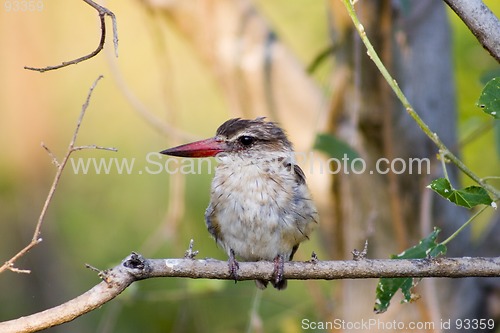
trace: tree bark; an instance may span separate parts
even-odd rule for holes
[[[500,63],[500,21],[483,2],[482,0],[444,0],[448,5],[460,18],[482,45],[490,54],[494,58]]]

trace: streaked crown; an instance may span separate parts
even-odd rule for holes
[[[231,119],[222,124],[217,130],[216,135],[216,139],[225,141],[228,147],[227,153],[236,152],[250,152],[254,151],[265,152],[273,152],[277,151],[286,152],[292,152],[293,148],[284,131],[274,122],[265,121],[263,116],[252,120],[237,118]]]

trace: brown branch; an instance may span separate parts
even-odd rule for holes
[[[500,21],[483,2],[482,0],[444,0],[448,5],[460,18],[466,25],[485,49],[500,63]]]
[[[100,41],[96,49],[92,52],[86,55],[76,59],[70,61],[62,62],[61,64],[53,66],[49,66],[42,68],[38,68],[25,66],[24,69],[36,71],[43,73],[44,72],[61,68],[70,65],[77,64],[81,62],[89,59],[95,56],[103,49],[106,37],[106,31],[105,16],[107,15],[111,17],[113,29],[113,39],[115,52],[115,56],[118,57],[118,37],[116,17],[115,17],[114,13],[109,10],[108,9],[97,4],[91,0],[82,0],[86,3],[98,11],[101,24],[101,36]]]
[[[10,332],[34,332],[70,321],[101,306],[114,298],[135,281],[159,277],[180,277],[197,279],[202,278],[232,280],[226,261],[211,259],[194,260],[190,258],[176,259],[146,259],[137,253],[132,253],[119,265],[109,270],[101,271],[98,275],[104,280],[85,293],[63,304],[39,313],[0,323],[0,331],[5,333]],[[370,259],[339,261],[322,261],[314,260],[306,262],[286,262],[284,278],[297,280],[316,279],[330,280],[337,279],[359,279],[389,277],[446,277],[450,278],[469,277],[500,277],[500,257],[490,258],[461,258],[414,259],[410,260],[383,259],[375,260]],[[271,279],[274,266],[273,262],[263,261],[259,262],[239,262],[238,280]]]
[[[30,270],[24,270],[14,267],[14,263],[42,241],[41,234],[41,228],[48,209],[60,180],[62,174],[71,154],[76,151],[84,149],[101,149],[113,151],[117,151],[117,148],[107,148],[94,145],[84,146],[75,146],[76,141],[81,123],[89,104],[92,93],[98,82],[102,78],[102,74],[94,82],[90,89],[85,102],[82,107],[81,111],[72,139],[69,144],[67,151],[61,162],[58,161],[56,157],[46,145],[42,142],[42,146],[47,152],[51,158],[53,164],[57,166],[57,171],[41,212],[39,216],[31,242],[27,245],[10,259],[5,262],[0,268],[0,274],[7,269],[17,273],[30,273]]]

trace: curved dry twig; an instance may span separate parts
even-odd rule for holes
[[[99,276],[103,281],[85,293],[63,304],[41,312],[9,321],[0,323],[0,332],[34,332],[65,323],[99,307],[116,297],[135,281],[158,277],[173,277],[217,279],[231,280],[235,278],[230,274],[226,262],[213,259],[194,260],[190,258],[178,259],[147,259],[136,253],[132,253],[117,266],[111,269],[99,272]],[[500,257],[492,258],[477,258],[442,258],[405,260],[389,259],[374,260],[370,259],[337,261],[322,261],[314,260],[306,262],[286,262],[284,278],[289,279],[358,279],[388,277],[447,277],[451,278],[466,277],[500,277]],[[263,261],[259,262],[239,262],[238,280],[271,279],[273,270],[273,262]]]
[[[76,151],[86,149],[99,149],[113,151],[117,151],[117,149],[93,145],[85,146],[75,146],[76,141],[81,123],[89,104],[92,93],[98,82],[103,76],[101,75],[94,82],[90,89],[85,102],[82,107],[73,136],[70,142],[66,153],[62,160],[59,162],[56,157],[46,145],[42,142],[42,148],[44,148],[52,159],[52,163],[57,167],[57,171],[43,207],[40,214],[30,243],[3,264],[0,268],[0,273],[6,270],[10,270],[17,273],[30,273],[30,270],[19,269],[14,266],[14,263],[42,241],[41,234],[41,228],[49,206],[53,197],[61,176],[68,161],[71,154]]]
[[[62,62],[61,64],[53,66],[49,66],[41,68],[31,67],[25,66],[24,69],[36,71],[43,73],[44,72],[61,68],[70,65],[77,64],[83,61],[90,59],[96,55],[103,49],[106,37],[106,31],[105,16],[107,15],[111,17],[113,29],[113,39],[115,52],[115,56],[118,57],[118,38],[117,25],[116,18],[113,12],[104,7],[97,4],[91,0],[82,0],[92,7],[98,11],[99,16],[101,24],[101,38],[99,43],[96,49],[92,52],[86,55],[70,61]]]

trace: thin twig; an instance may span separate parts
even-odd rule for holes
[[[446,156],[444,152],[440,151],[439,158],[441,162],[443,174],[445,179],[449,182],[451,183],[447,170],[446,165]]]
[[[199,251],[196,250],[196,251],[193,250],[194,242],[193,238],[192,240],[191,238],[189,245],[189,246],[185,253],[184,258],[189,259],[194,259],[197,254],[198,256]]]
[[[24,269],[20,269],[13,267],[10,268],[10,269],[12,272],[26,274],[30,274],[31,272],[32,271]]]
[[[62,62],[61,64],[53,66],[49,66],[41,68],[31,67],[25,66],[24,69],[36,71],[43,73],[44,72],[57,69],[82,62],[91,58],[96,55],[103,49],[106,37],[106,29],[105,16],[107,15],[111,17],[113,29],[113,40],[114,44],[115,56],[118,57],[118,35],[116,18],[113,12],[104,7],[97,4],[91,0],[82,0],[86,3],[95,9],[96,9],[99,15],[101,26],[101,36],[100,41],[96,49],[92,52],[86,55],[70,61]]]
[[[15,267],[14,268],[14,263],[28,252],[35,246],[42,241],[42,238],[41,238],[34,240],[33,238],[30,243],[21,250],[10,259],[3,264],[0,268],[0,273],[8,269],[9,270],[16,273],[29,273],[32,271],[24,269],[19,269]]]
[[[119,151],[117,150],[119,149],[112,147],[106,147],[95,145],[86,145],[82,146],[79,146],[73,147],[72,151],[86,150],[90,149],[103,150],[115,152]]]
[[[160,277],[181,277],[197,279],[219,279],[230,280],[234,279],[227,268],[227,262],[211,259],[198,260],[194,259],[147,259],[138,254],[134,253],[123,260],[121,264],[111,269],[99,272],[98,276],[104,280],[85,293],[65,303],[50,309],[31,315],[0,323],[0,331],[4,333],[11,332],[34,332],[70,321],[105,304],[117,296],[135,281]],[[415,259],[409,260],[393,259],[372,260],[374,259],[336,261],[298,262],[287,262],[284,266],[284,277],[291,280],[326,279],[360,279],[386,277],[447,277],[451,278],[477,276],[486,277],[500,277],[500,258],[435,258],[433,259]],[[238,280],[271,279],[273,274],[274,266],[273,262],[263,261],[259,262],[239,262]],[[238,288],[238,285],[231,284],[231,288]]]
[[[353,260],[357,261],[366,259],[366,257],[368,250],[368,240],[365,240],[365,242],[364,247],[362,251],[355,249],[351,252],[353,256]]]
[[[82,107],[73,136],[66,153],[62,161],[58,162],[55,156],[47,146],[42,142],[42,146],[47,152],[51,158],[53,163],[57,166],[57,171],[52,184],[38,219],[31,242],[0,267],[0,274],[7,269],[17,273],[30,273],[30,270],[24,270],[14,267],[14,263],[42,241],[40,237],[42,224],[45,219],[47,211],[52,200],[62,174],[71,154],[77,150],[88,149],[103,149],[113,151],[117,150],[114,148],[107,148],[94,145],[74,147],[78,135],[79,129],[86,111],[88,107],[92,93],[98,82],[103,76],[101,75],[94,82],[90,89],[85,102]]]
[[[482,213],[490,206],[485,205],[476,213],[471,217],[459,228],[451,235],[445,240],[439,244],[445,245],[450,241],[452,240],[465,228]]]
[[[52,199],[58,184],[63,171],[70,156],[74,151],[74,147],[79,131],[82,121],[89,104],[93,91],[97,84],[99,80],[103,78],[101,74],[95,81],[92,85],[87,96],[86,100],[82,107],[72,139],[69,144],[67,152],[64,157],[59,166],[52,185],[44,205],[37,224],[33,237],[33,241],[39,237],[41,227],[47,211],[49,205]]]
[[[53,152],[46,146],[44,142],[42,142],[41,145],[41,147],[45,149],[49,156],[52,160],[52,162],[58,169],[60,165],[57,158]]]
[[[95,267],[89,264],[85,264],[85,267],[93,271],[99,273],[97,274],[101,274],[102,271]]]

